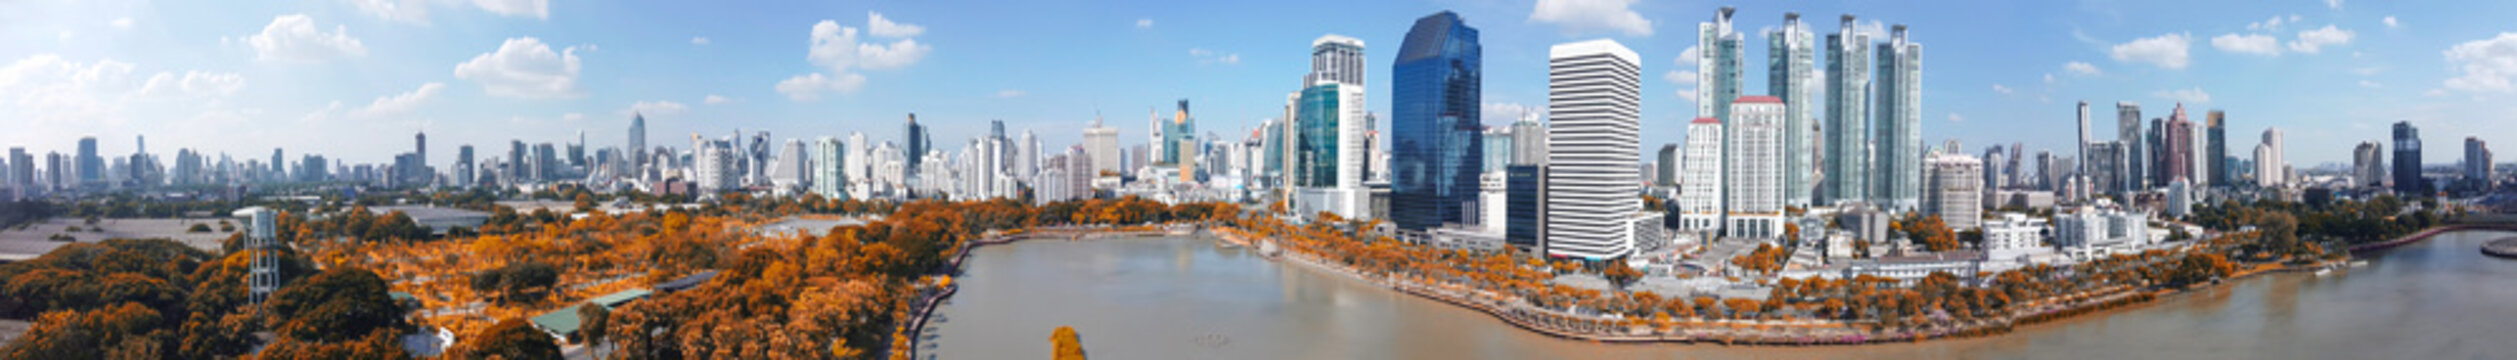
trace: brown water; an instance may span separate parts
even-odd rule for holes
[[[2255,277],[2231,286],[2167,297],[2147,305],[2028,327],[2002,336],[1905,344],[1802,348],[1667,344],[1619,345],[1557,339],[1514,328],[1484,314],[1382,289],[1318,270],[1273,262],[1200,238],[1158,238],[1027,242],[981,248],[961,281],[962,288],[924,333],[922,355],[930,359],[1024,359],[1050,356],[1049,333],[1058,326],[1075,326],[1092,359],[1285,359],[1844,358],[2225,359],[2517,359],[2517,261],[2491,258],[2476,251],[2481,242],[2516,235],[2504,232],[2460,232],[2377,255],[2368,266],[2318,277],[2302,273]]]

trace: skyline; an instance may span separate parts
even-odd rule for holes
[[[0,145],[69,153],[80,136],[97,136],[102,154],[128,154],[135,136],[148,136],[161,154],[183,147],[250,158],[276,147],[358,163],[383,163],[410,146],[398,140],[347,144],[311,139],[403,137],[425,130],[442,150],[465,144],[491,148],[510,140],[561,143],[583,130],[595,148],[621,145],[633,110],[647,114],[650,144],[684,147],[678,137],[767,130],[779,140],[865,133],[874,141],[899,141],[898,125],[915,112],[946,140],[979,136],[990,119],[1038,132],[1051,148],[1076,143],[1096,112],[1120,130],[1121,145],[1139,144],[1146,131],[1132,116],[1139,105],[1160,112],[1182,97],[1199,103],[1200,128],[1231,138],[1281,113],[1282,99],[1307,67],[1309,41],[1327,33],[1352,36],[1384,50],[1366,52],[1366,68],[1389,67],[1412,20],[1448,9],[1482,32],[1485,49],[1484,124],[1495,127],[1544,107],[1546,46],[1605,37],[1632,46],[1643,58],[1643,145],[1678,144],[1694,112],[1690,30],[1724,4],[1555,1],[1357,4],[1352,12],[1307,14],[1323,26],[1256,26],[1269,14],[1290,14],[1304,4],[1129,4],[1114,12],[1063,2],[1002,5],[1001,11],[951,12],[954,4],[758,4],[796,10],[763,13],[720,4],[605,7],[540,1],[452,3],[174,4],[105,1],[11,3],[0,8],[43,18],[14,18],[0,33],[13,44],[0,51],[0,100],[15,104],[0,115],[32,126],[0,135]],[[1851,13],[1879,40],[1886,25],[1907,24],[1914,42],[1932,45],[1923,80],[1922,143],[2029,144],[2028,148],[2069,152],[2073,101],[2141,103],[2146,114],[2163,114],[2181,98],[2198,112],[2221,108],[2231,113],[2229,133],[2251,135],[2278,124],[2297,168],[2349,162],[2351,144],[2383,139],[2386,124],[2408,119],[2435,137],[2517,141],[2513,136],[2479,131],[2508,109],[2513,69],[2492,61],[2517,61],[2517,37],[2477,15],[2517,10],[2514,4],[2368,4],[2304,2],[2238,9],[2144,13],[2169,3],[2102,5],[2089,2],[2046,10],[2043,4],[1795,4],[1741,7],[1734,21],[1750,44],[1762,42],[1787,11],[1818,19]],[[779,91],[814,80],[862,82],[853,90]],[[1389,119],[1392,101],[1367,101],[1370,111]],[[1742,95],[1767,94],[1762,81],[1743,81]],[[1838,30],[1830,21],[1805,21],[1816,34]],[[1371,99],[1392,99],[1388,87],[1366,87]],[[1369,71],[1366,83],[1391,83],[1387,72]],[[1746,59],[1764,59],[1767,48],[1747,45]],[[1765,76],[1763,66],[1747,66],[1745,80]],[[432,165],[452,164],[452,156],[430,156]]]

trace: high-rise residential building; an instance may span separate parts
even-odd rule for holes
[[[2352,179],[2356,188],[2383,188],[2386,180],[2385,160],[2383,152],[2383,145],[2372,141],[2363,141],[2354,148]]]
[[[2078,101],[2077,108],[2078,140],[2076,147],[2075,159],[2080,159],[2078,166],[2074,171],[2076,176],[2087,176],[2091,171],[2088,167],[2089,147],[2093,142],[2091,135],[2089,102],[2085,101]]]
[[[646,167],[646,156],[637,156],[646,153],[646,127],[642,114],[633,112],[633,118],[628,130],[626,153],[631,155],[627,156],[628,164],[628,169],[627,173],[634,174],[642,173]]]
[[[2284,157],[2285,151],[2280,130],[2276,128],[2267,128],[2262,135],[2256,159],[2257,180],[2260,187],[2274,187],[2288,183],[2286,168],[2288,164]]]
[[[2420,172],[2423,162],[2421,141],[2418,128],[2407,121],[2400,121],[2392,127],[2392,135],[2394,143],[2393,182],[2397,192],[2403,195],[2423,198],[2431,193],[2429,185]],[[2268,132],[2267,137],[2273,136]]]
[[[1681,157],[1680,144],[1664,144],[1657,153],[1653,167],[1647,170],[1651,171],[1649,178],[1654,187],[1673,187],[1679,182]]]
[[[1099,172],[1106,171],[1116,172],[1121,170],[1119,159],[1120,150],[1117,138],[1118,129],[1105,125],[1098,114],[1089,128],[1085,128],[1083,145],[1092,160],[1091,176],[1097,177]]]
[[[1854,16],[1848,14],[1841,17],[1840,32],[1826,36],[1828,67],[1826,73],[1827,119],[1822,128],[1825,139],[1822,145],[1825,152],[1823,174],[1817,202],[1823,204],[1867,201],[1870,196],[1871,162],[1870,116],[1868,104],[1871,89],[1869,36],[1861,32]]]
[[[2491,187],[2493,178],[2492,160],[2493,156],[2486,143],[2477,137],[2468,136],[2465,140],[2464,155],[2461,174],[2468,180],[2477,182],[2486,189]]]
[[[1300,132],[1296,146],[1302,169],[1294,184],[1298,189],[1294,206],[1298,214],[1307,215],[1328,212],[1349,219],[1364,219],[1369,218],[1367,193],[1363,189],[1363,117],[1365,108],[1363,87],[1328,81],[1304,89],[1301,99]]]
[[[2178,181],[2184,181],[2189,184],[2198,181],[2198,177],[2194,171],[2193,165],[2194,159],[2193,125],[2186,117],[2180,102],[2174,109],[2164,128],[2161,130],[2163,142],[2161,146],[2163,153],[2160,157],[2165,171],[2163,184]]]
[[[1878,98],[1873,115],[1877,134],[1874,140],[1874,195],[1878,203],[1897,209],[1914,209],[1920,204],[1923,152],[1920,109],[1921,99],[1920,75],[1922,44],[1907,41],[1907,26],[1899,24],[1891,27],[1890,39],[1878,45],[1874,87]]]
[[[1543,165],[1547,162],[1548,151],[1546,126],[1535,120],[1540,114],[1530,113],[1515,121],[1511,126],[1514,137],[1509,165]]]
[[[849,168],[845,144],[835,137],[821,137],[813,142],[809,157],[811,161],[810,167],[812,174],[809,178],[811,192],[826,199],[843,200],[851,198],[846,191],[849,182],[843,169]]]
[[[738,154],[732,140],[720,139],[718,140],[706,140],[699,143],[694,153],[692,171],[695,178],[693,183],[703,194],[731,190],[739,187],[740,171],[735,164]]]
[[[1769,42],[1769,72],[1768,91],[1784,102],[1786,108],[1783,123],[1783,182],[1784,202],[1792,207],[1812,205],[1819,166],[1814,162],[1818,157],[1816,120],[1819,109],[1817,102],[1822,100],[1815,72],[1816,43],[1810,30],[1801,23],[1797,13],[1786,13],[1783,25],[1767,35]]]
[[[1951,152],[1935,155],[1928,164],[1930,169],[1926,178],[1927,195],[1922,199],[1921,213],[1937,216],[1952,230],[1978,229],[1981,223],[1982,199],[1985,190],[1981,185],[1980,179],[1985,164],[1977,158]]]
[[[1390,146],[1391,218],[1400,230],[1422,231],[1448,224],[1468,223],[1476,220],[1465,216],[1477,207],[1483,151],[1480,86],[1482,73],[1478,30],[1466,25],[1456,14],[1446,11],[1419,18],[1407,33],[1393,66],[1392,133]]]
[[[1721,163],[1725,178],[1722,184],[1725,191],[1724,204],[1727,214],[1725,232],[1732,237],[1767,239],[1784,235],[1785,208],[1782,189],[1782,127],[1787,108],[1781,99],[1770,96],[1747,96],[1734,100],[1730,114],[1734,117],[1726,122],[1725,147],[1731,149]]]
[[[2006,171],[2003,165],[2009,157],[2002,150],[2001,146],[1996,145],[1987,149],[1981,158],[1985,168],[1981,179],[1983,189],[1996,190],[2013,187],[2011,178],[1999,175]],[[1930,191],[1930,187],[1927,183],[1926,192]],[[1928,194],[1925,201],[1929,201]]]
[[[917,178],[923,163],[923,159],[932,149],[933,144],[928,129],[923,125],[917,123],[915,113],[909,113],[903,141],[906,145],[904,151],[904,175],[909,181]]]
[[[2225,124],[2225,111],[2215,109],[2208,112],[2206,117],[2207,129],[2204,159],[2206,185],[2226,186],[2234,181],[2226,164],[2229,160],[2226,151]]]
[[[1308,88],[1323,80],[1332,81],[1352,86],[1366,86],[1366,60],[1364,52],[1364,42],[1359,39],[1329,33],[1318,38],[1313,42],[1310,72],[1305,75],[1302,86]],[[1457,17],[1452,15],[1452,22],[1457,23]],[[1474,43],[1472,34],[1470,43]]]
[[[20,196],[25,196],[29,194],[31,189],[36,188],[35,161],[32,155],[26,151],[24,147],[10,147],[8,155],[8,163],[11,169],[8,173],[8,184],[17,191]]]
[[[1722,7],[1714,15],[1712,21],[1699,24],[1696,92],[1697,115],[1729,121],[1730,104],[1740,96],[1745,54],[1742,35],[1733,29],[1732,18],[1735,8]]]
[[[1709,117],[1701,117],[1691,122],[1687,128],[1683,167],[1679,176],[1682,188],[1677,199],[1680,219],[1680,229],[1695,231],[1717,231],[1724,224],[1723,165],[1722,148],[1725,134],[1721,120]]]
[[[99,155],[96,137],[91,136],[80,138],[77,144],[77,177],[80,187],[94,189],[102,187],[107,180],[105,160]]]
[[[1039,169],[1041,142],[1033,131],[1026,129],[1015,144],[1016,154],[1010,162],[1014,170],[1011,175],[1023,182],[1031,182]]]
[[[2125,153],[2126,159],[2120,163],[2121,168],[2116,174],[2118,187],[2110,190],[2120,193],[2128,193],[2147,189],[2148,177],[2147,144],[2144,140],[2143,125],[2139,105],[2132,102],[2119,102],[2117,106],[2118,114],[2119,136],[2117,140]]]
[[[1631,254],[1635,244],[1631,216],[1640,210],[1639,177],[1637,171],[1640,123],[1640,56],[1615,40],[1600,39],[1555,45],[1550,49],[1548,166],[1546,200],[1545,251],[1549,256],[1594,259],[1615,259]]]

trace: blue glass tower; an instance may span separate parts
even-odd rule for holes
[[[1422,230],[1465,221],[1467,209],[1473,209],[1479,190],[1478,178],[1483,158],[1480,115],[1481,50],[1476,29],[1466,26],[1456,14],[1446,11],[1418,19],[1406,36],[1394,65],[1392,143],[1390,171],[1392,191],[1390,215],[1399,229]]]

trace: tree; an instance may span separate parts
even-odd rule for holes
[[[1084,351],[1081,346],[1077,333],[1071,326],[1060,326],[1054,330],[1050,340],[1053,346],[1053,358],[1057,360],[1082,360],[1086,359]]]
[[[38,318],[29,331],[5,347],[0,347],[0,358],[17,359],[91,359],[112,357],[117,358],[160,358],[164,349],[158,347],[169,334],[163,330],[151,330],[160,326],[161,317],[157,312],[135,303],[122,303],[121,305],[92,311],[60,311],[47,313]]]
[[[559,347],[550,336],[533,328],[528,321],[521,319],[504,319],[473,336],[466,342],[454,349],[450,349],[448,354],[457,359],[560,359],[562,354]]]
[[[608,323],[611,311],[607,308],[598,304],[583,304],[577,307],[576,311],[581,320],[580,329],[576,335],[586,344],[598,344],[603,340],[604,330],[609,324]]]
[[[474,274],[470,281],[471,288],[475,291],[498,294],[499,301],[511,301],[521,298],[528,300],[535,300],[558,281],[558,269],[547,263],[536,261],[523,261]]]
[[[580,192],[574,197],[574,207],[576,211],[583,212],[590,212],[595,208],[596,203],[592,196],[588,193]]]
[[[361,268],[335,267],[284,287],[273,294],[263,305],[272,328],[281,336],[323,342],[351,341],[378,330],[402,326],[403,309],[388,296],[386,282],[372,272]]]
[[[1615,286],[1621,289],[1631,284],[1643,275],[1641,272],[1629,266],[1624,261],[1610,261],[1602,275]]]

